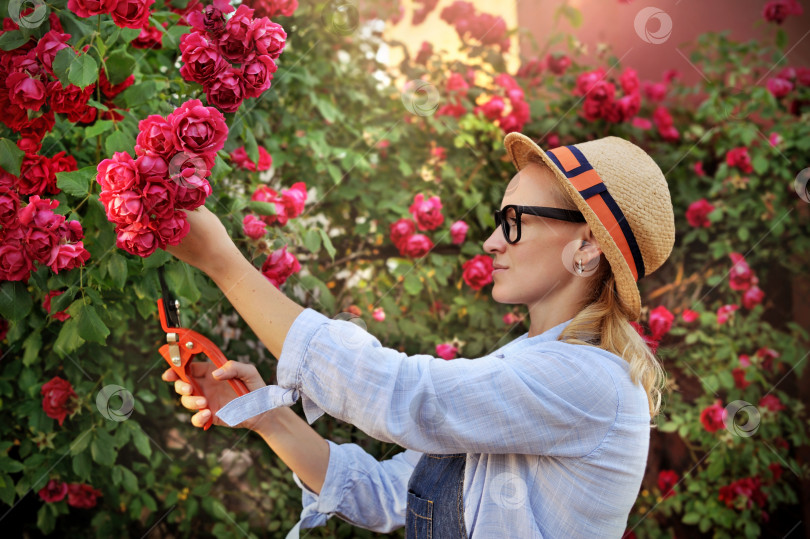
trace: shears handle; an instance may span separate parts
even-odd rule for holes
[[[218,367],[222,367],[228,360],[218,347],[206,337],[190,329],[184,328],[169,328],[164,324],[164,329],[172,342],[167,343],[160,347],[159,352],[179,378],[192,386],[192,396],[205,396],[199,384],[192,374],[190,364],[196,354],[204,354]],[[247,387],[239,378],[226,380],[239,397],[250,392]],[[213,423],[213,413],[204,426],[204,430],[208,430]],[[163,313],[162,299],[158,299],[159,312]],[[166,322],[161,315],[161,322]]]

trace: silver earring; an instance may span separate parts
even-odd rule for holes
[[[584,270],[584,268],[580,259],[579,261],[577,261],[576,271],[578,275],[582,275]]]

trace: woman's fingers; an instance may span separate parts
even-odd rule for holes
[[[191,410],[197,410],[202,409],[208,406],[207,400],[205,397],[184,395],[181,398],[181,404],[185,407]]]
[[[193,415],[191,421],[193,426],[199,427],[203,427],[210,417],[210,409],[204,409]]]
[[[177,374],[170,368],[169,368],[163,372],[161,376],[161,378],[165,381],[170,382],[175,381],[179,379]]]

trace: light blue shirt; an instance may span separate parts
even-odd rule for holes
[[[526,538],[621,537],[640,487],[649,448],[650,416],[645,389],[630,381],[628,361],[596,347],[568,344],[555,340],[570,320],[529,339],[527,333],[490,354],[476,359],[458,358],[450,361],[422,354],[412,356],[382,346],[377,338],[351,322],[331,319],[308,308],[296,318],[284,342],[277,370],[278,383],[236,398],[216,414],[231,426],[275,407],[294,404],[300,395],[309,424],[324,412],[352,424],[374,438],[403,446],[406,450],[381,463],[356,444],[329,442],[330,453],[326,477],[319,496],[307,488],[293,472],[293,479],[302,489],[301,528],[322,526],[332,514],[362,528],[385,533],[404,526],[408,481],[422,453],[467,453],[463,493],[465,523],[469,538],[512,537]]]

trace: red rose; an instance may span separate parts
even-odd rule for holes
[[[300,271],[301,267],[299,262],[295,256],[287,252],[285,244],[282,248],[271,253],[262,266],[261,272],[272,284],[278,288],[294,273]]]
[[[729,284],[732,289],[738,291],[747,291],[752,285],[756,284],[755,280],[757,280],[749,266],[742,255],[733,251],[730,255],[733,265],[729,273]]]
[[[715,403],[705,408],[701,411],[700,418],[701,423],[708,432],[713,433],[723,428],[724,426],[724,421],[727,415],[727,411],[722,407],[720,399],[715,402]]]
[[[492,282],[493,261],[491,257],[484,255],[476,255],[473,259],[469,260],[462,265],[463,271],[462,277],[467,284],[475,290],[479,290],[484,286]]]
[[[200,100],[194,99],[187,101],[168,116],[167,121],[171,126],[175,137],[177,149],[196,155],[216,152],[223,148],[228,135],[228,128],[222,113],[212,107],[203,106]]]
[[[90,17],[96,15],[109,13],[115,6],[118,0],[68,0],[68,7],[69,11],[78,16],[84,18]]]
[[[250,171],[262,171],[269,170],[272,165],[272,157],[263,146],[258,147],[259,155],[258,165],[252,162],[248,156],[244,146],[237,149],[230,154],[233,163],[237,168],[241,168]]]
[[[260,219],[254,215],[248,213],[243,220],[243,233],[247,236],[253,239],[261,239],[266,233],[266,229],[267,225]]]
[[[427,255],[427,254],[434,246],[431,240],[426,236],[422,234],[413,234],[405,239],[398,247],[401,255],[410,258],[421,258]]]
[[[675,495],[674,489],[680,479],[678,473],[672,470],[660,470],[658,477],[658,487],[662,494],[663,499],[666,499]]]
[[[179,210],[168,216],[152,223],[160,242],[159,246],[162,247],[165,245],[178,245],[180,242],[188,233],[190,226],[187,221],[185,212]]]
[[[160,156],[168,160],[177,152],[177,148],[173,128],[167,120],[159,115],[151,115],[140,121],[138,125],[139,132],[136,139],[135,151],[136,155],[153,155]]]
[[[67,414],[71,414],[77,409],[77,396],[69,382],[57,376],[55,376],[48,382],[43,385],[41,389],[41,395],[43,396],[42,407],[48,417],[58,420],[61,427]]]
[[[43,488],[38,491],[40,498],[47,503],[55,503],[63,500],[68,493],[68,484],[54,479],[51,479]]]
[[[206,197],[211,194],[211,188],[209,183],[206,179],[202,178],[196,173],[195,169],[188,168],[171,178],[175,184],[175,203],[178,208],[186,210],[192,210],[200,206],[204,203]]]
[[[459,245],[464,243],[469,226],[463,221],[457,221],[452,224],[450,228],[451,240],[453,244]]]
[[[105,70],[103,69],[99,71],[99,81],[98,83],[103,95],[110,100],[114,99],[119,94],[136,82],[133,74],[120,83],[114,85],[110,83]]]
[[[800,4],[795,0],[774,0],[767,3],[763,8],[762,14],[764,19],[769,22],[772,22],[781,25],[789,15],[801,15],[803,11]]]
[[[147,257],[153,253],[157,248],[159,243],[157,234],[152,230],[140,222],[136,222],[126,226],[116,228],[117,237],[116,246],[131,254],[143,257]]]
[[[420,193],[415,196],[413,204],[408,209],[414,217],[419,230],[432,230],[437,228],[444,222],[444,216],[441,214],[442,204],[438,196],[434,196],[425,201],[424,195]]]
[[[744,293],[742,300],[742,303],[745,308],[749,310],[753,309],[757,305],[761,303],[764,298],[765,294],[758,286],[753,286]]]
[[[60,50],[68,47],[67,42],[71,36],[52,29],[39,39],[35,48],[36,55],[40,62],[51,75],[53,75],[52,66],[53,59]]]
[[[217,79],[209,86],[206,87],[206,96],[208,103],[228,113],[235,112],[238,110],[246,96],[245,91],[242,70],[234,67],[229,67],[219,75]]]
[[[620,84],[624,93],[627,94],[632,94],[640,91],[640,84],[636,70],[627,67],[622,73],[619,79]]]
[[[658,341],[669,332],[674,321],[674,316],[665,306],[661,305],[650,311],[649,323],[652,339]]]
[[[721,325],[728,321],[733,312],[739,309],[739,305],[729,304],[720,307],[717,312],[717,321],[719,325]]]
[[[708,214],[716,208],[704,198],[692,203],[687,210],[686,215],[687,220],[692,227],[703,227],[707,228],[711,226],[711,222],[708,218]]]
[[[150,13],[150,7],[154,2],[154,0],[116,0],[114,7],[110,13],[115,24],[122,28],[127,28],[140,29],[147,26]]]
[[[59,191],[51,179],[53,175],[48,158],[37,154],[26,154],[23,159],[21,167],[21,173],[16,187],[20,194],[31,195],[41,195],[47,192]]]
[[[786,96],[793,88],[793,83],[783,78],[777,77],[768,79],[767,84],[767,88],[774,97],[778,99]]]
[[[48,262],[48,265],[53,272],[58,274],[62,270],[69,270],[84,265],[90,257],[90,253],[83,247],[83,242],[80,241],[74,244],[67,243],[61,244],[52,251],[51,258]]]
[[[219,39],[219,49],[222,56],[235,63],[242,63],[253,54],[254,45],[252,27],[252,19],[254,10],[243,4],[236,9],[236,11],[227,22],[225,26],[225,31]]]
[[[743,368],[737,367],[732,370],[732,374],[734,381],[735,386],[739,389],[744,389],[748,387],[751,382],[747,381],[745,377],[747,371]]]
[[[54,183],[55,181],[55,174],[61,172],[66,172],[75,171],[78,169],[76,160],[73,156],[69,155],[64,151],[63,151],[56,154],[50,158],[50,165],[51,171],[54,176]]]
[[[415,233],[416,228],[416,224],[412,219],[401,218],[390,226],[390,236],[393,243],[401,250],[400,245],[409,237]]]
[[[505,108],[505,103],[502,97],[498,96],[494,96],[484,104],[475,108],[475,113],[481,112],[485,117],[491,121],[495,121],[501,117]]]
[[[175,205],[174,190],[170,187],[171,183],[166,181],[162,178],[156,176],[148,178],[143,190],[143,212],[152,219],[161,219],[172,217],[175,212]]]
[[[298,0],[262,0],[255,3],[256,10],[259,15],[263,15],[272,18],[279,16],[291,17],[298,7]]]
[[[75,220],[64,222],[60,230],[60,233],[64,239],[71,243],[75,243],[83,239],[83,231],[81,223]]]
[[[10,227],[17,219],[17,215],[20,205],[19,197],[15,191],[4,187],[0,187],[0,227]]]
[[[772,477],[772,482],[775,482],[779,480],[783,472],[781,465],[777,462],[773,462],[768,465],[769,470],[771,471]]]
[[[0,243],[0,281],[27,281],[33,268],[33,262],[30,258],[23,244],[19,241],[4,241]]]
[[[112,158],[103,160],[97,167],[97,181],[101,186],[103,191],[120,191],[132,189],[139,189],[142,185],[142,181],[139,175],[137,164],[128,153],[122,152],[115,152]]]
[[[55,319],[60,321],[64,321],[70,318],[70,315],[65,311],[61,311],[54,313],[50,313],[51,309],[51,301],[54,297],[58,297],[64,293],[62,291],[50,290],[42,302],[42,306],[46,313],[47,313]]]
[[[59,228],[53,229],[28,228],[25,234],[25,240],[26,247],[29,257],[41,263],[45,264],[51,259],[53,252],[58,246],[60,241],[59,232]]]
[[[546,62],[550,71],[557,75],[563,75],[572,63],[570,58],[564,54],[549,54],[546,58]]]
[[[234,8],[229,4],[227,0],[223,0],[211,5],[205,6],[202,11],[196,10],[188,14],[188,21],[195,30],[201,33],[206,33],[213,37],[219,37],[225,32],[225,19],[224,14],[233,12]]]
[[[278,69],[275,63],[268,55],[263,55],[250,62],[245,64],[242,71],[242,79],[244,91],[244,98],[250,98],[257,97],[270,88],[274,72]]]
[[[162,48],[162,42],[163,32],[155,26],[149,25],[142,29],[137,38],[130,42],[130,44],[133,48],[146,49],[158,49]],[[166,27],[167,23],[162,24]]]
[[[753,170],[750,156],[746,147],[738,147],[728,151],[726,155],[726,162],[729,167],[737,167],[745,174],[750,174]]]
[[[726,504],[727,507],[741,510],[750,508],[753,501],[760,507],[764,507],[767,501],[767,497],[761,490],[761,479],[758,477],[740,479],[727,486],[721,487],[719,491],[718,499]]]
[[[5,82],[12,103],[24,108],[36,111],[39,111],[42,106],[45,102],[47,94],[45,85],[37,78],[33,78],[24,72],[13,72],[8,75]]]
[[[252,38],[254,42],[256,51],[260,55],[268,55],[274,60],[278,58],[285,48],[287,35],[282,26],[265,17],[253,20],[251,28]]]
[[[88,509],[94,507],[97,503],[97,497],[103,495],[101,491],[86,484],[71,483],[68,487],[68,504],[73,507]]]
[[[307,196],[306,187],[304,182],[297,182],[288,189],[282,190],[281,197],[287,219],[298,217],[303,212]]]
[[[757,349],[756,356],[761,364],[763,369],[768,370],[772,369],[773,360],[780,357],[779,353],[772,349],[762,347],[764,348]]]
[[[180,48],[183,65],[180,70],[181,75],[185,80],[198,83],[206,86],[214,82],[221,72],[228,68],[228,64],[220,54],[216,45],[212,43],[203,35],[197,32],[181,35]]]
[[[441,359],[450,360],[456,358],[458,352],[458,348],[450,343],[445,343],[436,345],[436,350],[437,356],[443,358]]]
[[[438,118],[438,116],[451,116],[455,118],[459,118],[467,112],[465,106],[458,102],[454,102],[444,105],[436,110],[435,114]],[[410,117],[406,117],[406,121],[410,121]]]
[[[695,311],[688,309],[684,309],[681,316],[683,321],[687,323],[691,323],[699,318],[699,313]]]

